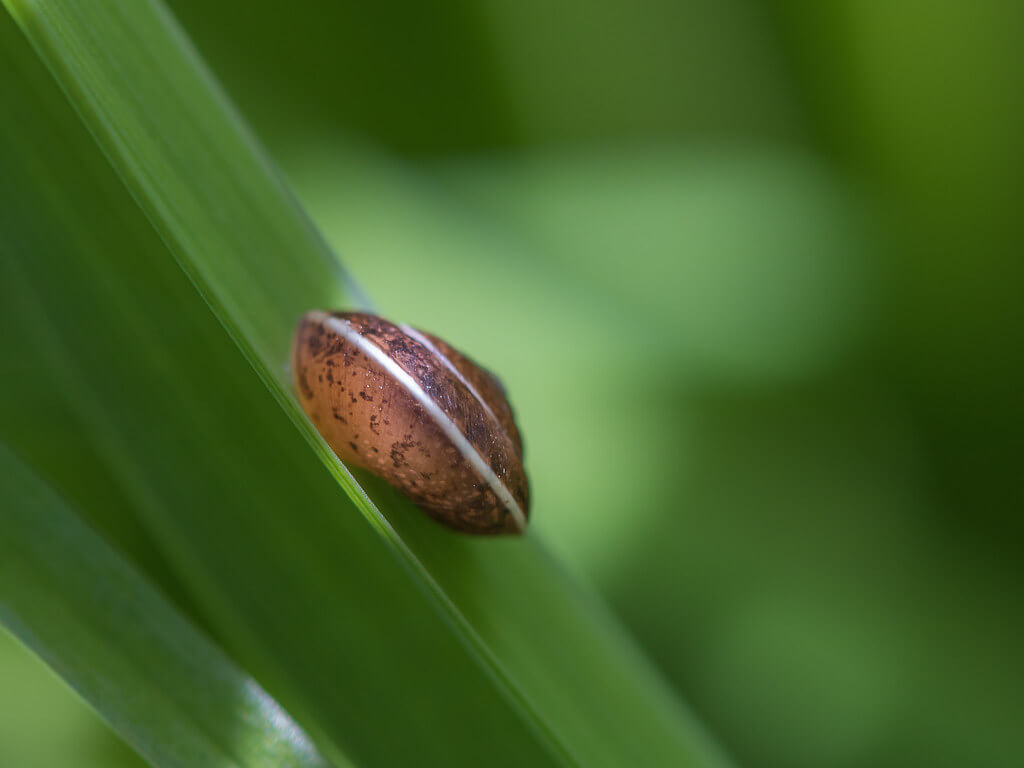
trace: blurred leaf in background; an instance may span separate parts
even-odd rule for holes
[[[315,31],[247,17],[244,34],[228,38],[202,5],[173,3],[270,144],[331,240],[386,311],[445,334],[503,373],[525,425],[529,465],[538,492],[558,513],[536,520],[579,571],[603,588],[668,673],[748,765],[1011,765],[1021,760],[1021,664],[1019,478],[1024,340],[1019,182],[1024,160],[1024,92],[1013,30],[1021,29],[1019,4],[731,2],[446,5],[418,37],[402,31],[422,20],[344,4],[321,5],[327,24]],[[318,36],[267,84],[245,70],[279,40]],[[385,72],[391,85],[349,97],[353,83]],[[302,98],[303,120],[273,107]],[[432,95],[428,109],[409,91]],[[388,28],[373,46],[365,36]]]
[[[107,766],[111,768],[138,768],[146,764],[110,731],[95,713],[68,690],[65,684],[36,657],[5,632],[0,632],[0,680],[4,681],[0,700],[0,752],[6,765],[36,767],[66,765],[71,761],[84,768]]]

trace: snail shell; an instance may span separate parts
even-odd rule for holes
[[[300,405],[343,463],[359,466],[387,480],[438,521],[460,531],[482,534],[522,533],[526,526],[530,495],[522,460],[522,442],[502,386],[497,378],[437,337],[364,313],[311,311],[303,317],[296,332],[293,351],[293,372]]]

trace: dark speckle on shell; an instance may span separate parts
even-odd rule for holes
[[[437,337],[368,314],[313,311],[302,318],[295,337],[293,368],[300,404],[342,462],[364,468],[386,479],[434,518],[453,529],[477,534],[522,533],[529,512],[529,490],[522,459],[522,441],[503,389],[495,377]]]

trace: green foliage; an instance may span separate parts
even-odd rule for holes
[[[275,702],[171,605],[8,450],[0,444],[0,495],[4,499],[3,534],[0,538],[0,619],[98,710],[145,757],[160,766],[222,765],[289,768],[327,766],[305,736]]]
[[[364,304],[217,91],[158,5],[9,0],[24,30],[0,13],[0,329],[0,392],[0,437],[79,518],[243,672],[276,698],[336,762],[478,762],[494,738],[521,751],[507,759],[558,762],[567,743],[580,762],[623,761],[628,738],[648,750],[631,762],[678,763],[659,722],[696,750],[705,742],[671,698],[678,692],[743,766],[1019,766],[1024,678],[1019,460],[1024,372],[1022,166],[1024,100],[1017,33],[1024,5],[1005,0],[961,4],[714,0],[570,0],[552,5],[503,0],[394,5],[343,0],[164,0],[380,313],[437,332],[502,375],[526,438],[526,461],[537,506],[527,542],[466,542],[437,529],[379,485],[359,476],[375,505],[339,492],[356,486],[304,424],[288,395],[284,351],[295,316],[309,306]],[[0,637],[0,764],[108,766],[139,762],[28,650]],[[655,675],[585,590],[575,594],[562,566],[597,589],[657,667]],[[256,211],[258,222],[233,232],[224,226]]]

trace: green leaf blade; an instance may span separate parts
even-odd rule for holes
[[[0,442],[0,497],[5,501],[0,517],[0,620],[37,653],[101,713],[115,729],[148,760],[165,768],[232,766],[239,768],[327,768],[327,764],[300,729],[253,680],[245,675],[91,530],[4,445]]]
[[[418,689],[436,679],[464,723],[465,764],[486,747],[487,734],[508,728],[520,759],[594,765],[650,764],[717,765],[725,761],[608,616],[580,592],[553,562],[534,533],[519,541],[482,541],[454,535],[426,521],[410,504],[371,480],[372,501],[317,435],[290,394],[286,364],[292,329],[302,311],[343,306],[355,297],[335,262],[160,7],[152,3],[87,4],[6,1],[167,248],[128,243],[147,260],[142,269],[116,247],[102,261],[105,274],[132,278],[97,304],[100,286],[83,274],[86,316],[105,317],[103,328],[129,350],[133,336],[144,340],[145,352],[75,360],[93,390],[93,422],[108,425],[114,464],[126,467],[153,532],[208,615],[245,661],[304,724],[314,723],[340,744],[359,743],[358,755],[371,754],[372,738],[350,731],[364,714],[333,687],[342,679],[362,693],[375,683],[354,666],[362,647],[391,662],[381,690],[414,690],[407,711],[430,711],[431,698]],[[167,300],[167,250],[174,256],[285,413],[270,413],[265,392],[255,389],[180,285]],[[354,630],[339,617],[310,616],[291,604],[297,594],[319,613],[335,603],[334,588],[347,615],[367,624]],[[414,743],[443,751],[446,718],[432,712],[439,734],[418,722]],[[102,382],[112,369],[136,383],[126,401],[103,391]],[[170,421],[167,446],[152,446],[144,425]],[[166,334],[170,316],[199,341],[184,347]],[[56,334],[90,348],[89,333],[63,321]],[[46,291],[46,269],[33,264],[31,281],[38,296]],[[340,483],[366,519],[354,519],[333,483]],[[151,401],[181,398],[182,414],[171,414]],[[448,646],[441,624],[466,646],[468,657]],[[451,679],[416,664],[451,663]],[[173,363],[170,378],[153,377],[161,357]],[[410,653],[393,635],[414,637],[421,647]],[[371,698],[369,711],[383,717],[388,700]],[[392,553],[411,577],[383,564]],[[483,696],[490,709],[473,711],[472,698]],[[130,334],[118,329],[118,317],[135,325]],[[180,488],[179,476],[189,476],[194,492]],[[316,467],[304,438],[327,469]],[[145,297],[143,310],[125,296]],[[392,552],[377,546],[380,533]]]
[[[0,356],[12,396],[45,379],[52,396],[63,398],[83,433],[74,446],[94,451],[124,490],[130,504],[204,619],[236,660],[282,703],[327,754],[344,753],[360,764],[555,765],[549,744],[452,632],[379,535],[357,511],[278,405],[172,258],[7,16],[0,18],[0,72],[17,74],[0,80],[3,102],[17,106],[25,118],[0,124],[0,323],[18,330],[0,340]],[[18,408],[0,410],[0,433],[34,446],[35,471],[73,486],[82,484],[58,466],[75,460],[58,438],[52,446],[37,445],[30,424],[53,422],[46,399],[21,402],[37,409],[16,419]]]

